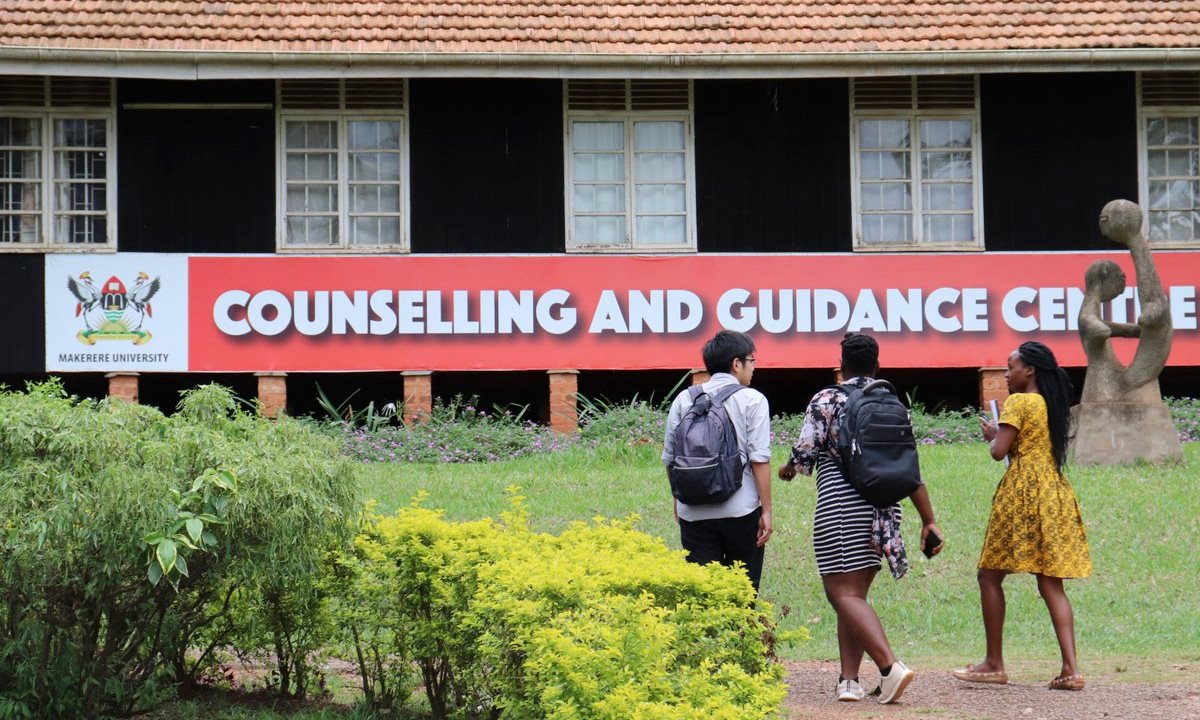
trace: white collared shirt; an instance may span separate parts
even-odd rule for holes
[[[744,465],[742,486],[724,503],[704,505],[689,505],[676,501],[676,510],[680,518],[687,521],[740,517],[748,515],[761,505],[750,462],[770,462],[770,417],[768,401],[762,393],[748,387],[731,396],[725,403],[726,411],[733,425],[737,438],[739,451]],[[684,390],[674,400],[668,416],[662,461],[668,468],[674,459],[674,432],[683,416],[693,404],[688,390]],[[713,396],[720,388],[739,382],[732,374],[718,372],[703,384],[704,392]]]

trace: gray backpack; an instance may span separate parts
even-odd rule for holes
[[[745,387],[737,384],[723,387],[713,395],[706,394],[701,385],[692,386],[688,391],[693,403],[681,419],[674,432],[675,459],[667,470],[673,496],[682,503],[689,505],[719,504],[732,496],[741,486],[744,466],[739,451],[736,433],[724,406],[725,400]]]

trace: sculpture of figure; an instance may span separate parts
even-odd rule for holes
[[[1117,199],[1106,204],[1100,215],[1100,229],[1107,238],[1130,249],[1136,272],[1140,313],[1136,323],[1117,323],[1102,318],[1100,305],[1121,295],[1126,289],[1126,276],[1116,263],[1104,259],[1091,264],[1085,274],[1085,292],[1078,319],[1079,334],[1089,363],[1080,404],[1072,409],[1075,428],[1071,451],[1077,464],[1117,464],[1141,459],[1153,461],[1182,458],[1181,448],[1168,409],[1162,401],[1157,380],[1170,353],[1173,332],[1169,301],[1158,276],[1142,227],[1142,211],[1134,202]],[[1117,357],[1110,342],[1113,337],[1136,338],[1138,343],[1132,362],[1126,367]]]
[[[1147,241],[1142,233],[1142,212],[1136,204],[1125,200],[1114,200],[1106,205],[1100,214],[1100,230],[1107,238],[1130,249],[1136,271],[1140,314],[1136,324],[1110,322],[1101,316],[1101,303],[1114,299],[1126,291],[1125,273],[1113,261],[1103,260],[1093,263],[1085,273],[1085,294],[1079,317],[1079,330],[1088,361],[1088,369],[1081,402],[1122,402],[1139,401],[1156,402],[1161,400],[1156,382],[1170,353],[1173,329],[1171,323],[1169,299],[1163,289],[1151,256]],[[1118,360],[1112,347],[1111,337],[1140,338],[1132,363],[1127,368]]]

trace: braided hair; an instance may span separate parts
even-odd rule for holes
[[[1068,428],[1070,405],[1073,394],[1073,386],[1065,370],[1059,366],[1053,353],[1046,345],[1034,340],[1020,344],[1018,354],[1023,363],[1033,368],[1038,389],[1046,403],[1050,435],[1054,459],[1060,469],[1066,465]]]
[[[841,342],[841,367],[848,377],[874,375],[878,367],[879,348],[876,340],[869,335],[855,332],[847,332]]]

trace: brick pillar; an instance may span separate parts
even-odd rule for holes
[[[286,373],[272,372],[258,372],[254,374],[257,379],[258,389],[258,396],[260,411],[263,416],[269,418],[276,418],[286,413],[287,397]]]
[[[108,396],[112,398],[135,404],[139,403],[139,373],[133,372],[115,372],[105,374],[108,381]]]
[[[427,422],[432,415],[432,371],[403,371],[402,376],[402,389],[404,408],[403,421],[405,425]]]
[[[989,412],[990,401],[994,399],[1002,407],[1004,401],[1008,395],[1007,384],[1005,378],[1007,367],[985,367],[979,369],[979,398],[981,411],[985,413]]]
[[[698,385],[708,381],[711,376],[705,369],[693,369],[691,372],[692,385]]]
[[[577,405],[578,381],[578,371],[573,369],[548,370],[549,387],[550,426],[552,430],[566,434],[578,432],[579,417]]]
[[[845,379],[843,376],[842,370],[839,366],[835,368],[833,368],[834,384],[841,384]]]

